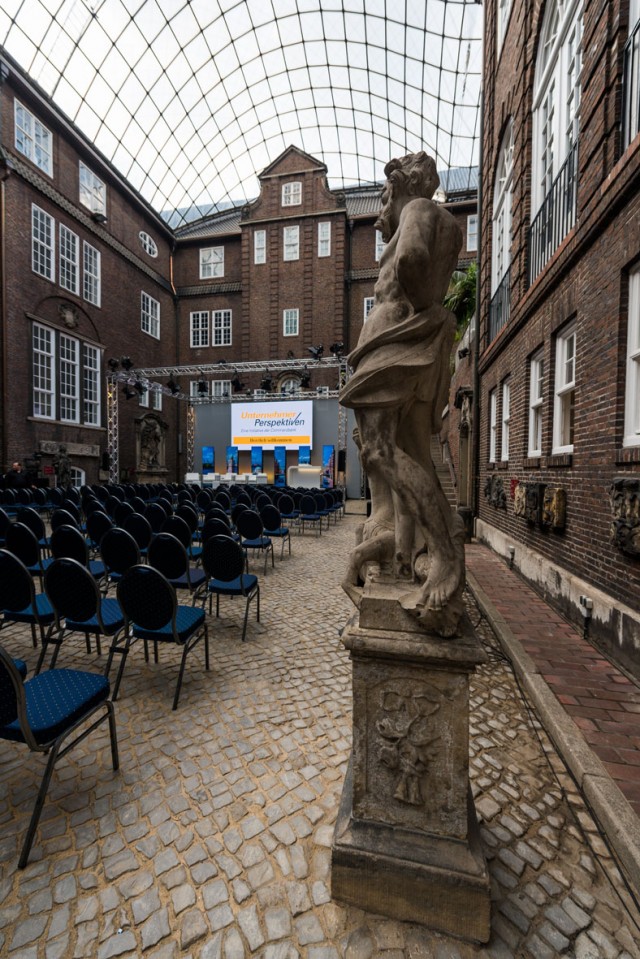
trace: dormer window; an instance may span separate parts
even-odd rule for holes
[[[289,206],[300,205],[302,202],[302,184],[299,180],[283,184],[282,189],[282,206]]]
[[[84,163],[80,161],[79,166],[79,200],[81,204],[89,209],[92,214],[106,214],[106,184],[96,176]]]

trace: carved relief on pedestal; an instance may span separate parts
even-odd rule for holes
[[[564,529],[566,521],[566,492],[563,488],[551,487],[546,487],[544,490],[541,525],[545,527],[550,527],[554,529]]]
[[[631,556],[640,556],[640,479],[629,477],[621,477],[614,480],[610,489],[610,499],[612,512],[611,539],[615,546],[624,553]]]
[[[496,508],[507,509],[507,499],[502,478],[496,475],[490,475],[487,479],[484,489],[485,496],[488,500],[490,504]]]
[[[523,483],[519,483],[515,486],[513,500],[514,498],[514,515],[520,517],[525,517],[526,513],[526,485]]]
[[[442,696],[438,691],[424,683],[416,696],[409,695],[405,689],[390,688],[382,692],[382,717],[375,723],[380,737],[380,761],[386,767],[397,772],[398,776],[393,797],[401,802],[418,806],[425,805],[420,783],[421,776],[427,771],[431,757],[430,751],[440,738],[429,718],[440,709]]]

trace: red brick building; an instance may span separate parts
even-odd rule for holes
[[[592,637],[628,668],[640,676],[640,7],[638,0],[545,0],[486,0],[484,107],[477,382],[467,357],[458,367],[451,406],[449,442],[466,432],[470,411],[473,420],[476,534],[513,563],[576,623],[586,609]],[[462,469],[460,451],[452,457]]]
[[[193,378],[178,377],[181,394],[198,395],[199,367],[219,366],[219,371],[206,370],[206,391],[215,396],[264,389],[338,387],[336,368],[322,368],[309,351],[312,346],[348,352],[356,343],[371,302],[383,243],[374,226],[379,209],[378,185],[329,190],[326,165],[292,145],[259,174],[259,196],[252,202],[201,219],[175,231],[139,196],[6,55],[1,55],[0,112],[2,235],[0,320],[3,400],[0,421],[0,448],[3,465],[40,453],[42,470],[50,472],[59,444],[67,445],[78,482],[96,482],[116,435],[120,476],[135,478],[141,417],[155,412],[166,426],[165,477],[178,480],[188,469],[187,402],[174,399],[167,385],[174,368],[193,367]],[[476,253],[475,169],[444,174],[440,199],[450,204],[468,240],[461,255],[461,267]],[[118,423],[109,420],[106,387],[110,359],[119,360],[129,356],[135,369],[165,369],[140,396],[130,384],[117,386]],[[294,369],[271,376],[266,369],[234,377],[234,363],[286,360],[299,360]]]

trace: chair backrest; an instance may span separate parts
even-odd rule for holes
[[[11,524],[10,518],[4,509],[0,508],[0,536],[4,537],[5,533],[7,529]]]
[[[33,509],[29,507],[23,507],[18,510],[17,517],[17,521],[29,527],[38,540],[45,536],[45,526],[43,521],[39,514]]]
[[[52,532],[56,530],[60,526],[65,525],[79,527],[79,523],[78,522],[72,513],[62,508],[56,508],[51,515],[50,523]]]
[[[221,535],[230,536],[230,528],[228,523],[219,516],[213,516],[205,520],[201,532],[201,538],[203,543],[212,536]]]
[[[16,502],[16,493],[14,489],[10,488],[6,488],[3,492],[3,502],[5,506],[11,507],[15,506]]]
[[[233,524],[237,527],[237,520],[239,515],[243,512],[247,511],[250,507],[243,503],[236,503],[233,507],[231,511],[231,516]]]
[[[100,512],[107,516],[104,504],[100,500],[95,497],[86,497],[83,502],[83,511],[87,519],[92,514],[96,512]]]
[[[150,524],[154,533],[160,532],[167,518],[167,514],[160,504],[154,502],[150,502],[146,504],[144,515]]]
[[[26,712],[25,697],[22,678],[12,658],[4,648],[0,646],[0,728],[13,723],[17,718],[21,719],[20,726],[25,734]],[[33,749],[33,743],[25,736],[29,746]]]
[[[172,516],[174,511],[171,499],[166,496],[159,496],[157,503],[164,512],[166,517]]]
[[[201,511],[206,513],[213,501],[213,497],[211,493],[208,489],[202,489],[197,495],[196,502]]]
[[[161,531],[169,533],[178,539],[186,549],[190,548],[192,535],[191,531],[185,520],[179,516],[176,515],[167,517]]]
[[[259,514],[251,509],[246,509],[237,516],[236,523],[236,527],[242,538],[252,540],[261,537],[264,529],[262,520]]]
[[[208,509],[204,518],[205,522],[210,519],[221,519],[230,529],[231,521],[229,515],[220,506],[216,505]]]
[[[194,503],[194,495],[190,489],[183,489],[178,492],[177,497],[178,504],[189,503]]]
[[[282,515],[292,514],[295,509],[294,499],[288,494],[283,494],[279,497],[277,505]]]
[[[47,494],[44,488],[37,488],[32,491],[32,495],[33,503],[38,507],[45,507],[47,503]]]
[[[176,537],[169,533],[161,532],[153,540],[149,547],[148,554],[148,564],[163,573],[169,580],[176,579],[188,572],[189,562],[185,547]]]
[[[229,494],[226,490],[218,489],[215,494],[214,501],[222,505],[225,510],[229,510],[231,507],[231,498]]]
[[[71,558],[78,562],[81,566],[88,566],[89,558],[88,548],[85,540],[82,534],[76,527],[69,525],[62,525],[52,531],[50,539],[50,547],[52,555],[55,559],[62,558]]]
[[[21,523],[15,522],[8,527],[5,537],[6,548],[23,562],[26,567],[32,567],[39,566],[40,558],[40,551],[37,538],[34,534],[28,527]]]
[[[282,527],[282,520],[280,512],[277,507],[270,503],[261,508],[260,515],[264,528],[267,533],[271,531],[277,530]]]
[[[244,570],[245,562],[244,551],[240,544],[228,536],[212,536],[204,543],[202,557],[202,566],[209,577],[224,582],[230,582],[241,576]]]
[[[198,513],[191,502],[187,503],[183,502],[175,509],[175,515],[183,519],[187,524],[192,534],[194,533],[198,525]]]
[[[80,492],[75,486],[69,486],[65,488],[64,496],[65,500],[68,500],[74,502],[74,504],[79,505],[81,501]]]
[[[143,516],[146,508],[146,501],[140,496],[136,494],[131,498],[130,503],[134,510]]]
[[[34,603],[34,594],[33,579],[25,565],[17,556],[5,549],[0,549],[0,609],[15,612],[25,609]]]
[[[304,515],[311,515],[316,513],[316,501],[313,495],[307,494],[303,494],[300,499],[299,508]]]
[[[240,491],[236,497],[236,504],[243,504],[248,507],[252,507],[253,503],[250,495],[245,491]]]
[[[175,636],[175,619],[177,604],[175,591],[162,573],[148,565],[136,565],[127,571],[117,586],[117,597],[127,621],[131,621],[143,629],[157,630],[172,622]]]
[[[110,516],[115,517],[115,511],[118,507],[122,501],[117,497],[110,494],[105,501],[105,507]]]
[[[16,499],[17,503],[22,505],[27,506],[32,503],[33,499],[31,490],[24,488],[20,488],[16,490]]]
[[[140,550],[136,541],[130,533],[119,527],[113,526],[104,534],[100,543],[100,553],[102,561],[109,572],[123,574],[131,567],[141,562]]]
[[[61,557],[54,560],[45,572],[44,581],[45,592],[58,620],[63,618],[79,621],[86,621],[100,611],[100,594],[94,578],[82,564],[70,557]]]
[[[81,515],[79,505],[72,498],[65,496],[62,506],[63,509],[71,515],[77,524],[79,524],[81,520]]]
[[[138,513],[134,512],[127,517],[122,525],[124,529],[133,536],[141,550],[145,550],[149,545],[153,537],[153,529],[146,517]]]
[[[103,510],[95,510],[87,515],[86,523],[88,536],[95,547],[98,547],[104,535],[114,525],[112,520]]]
[[[272,501],[269,496],[263,493],[258,493],[254,499],[254,507],[259,513],[264,506],[271,505]]]
[[[124,527],[125,525],[125,520],[135,512],[134,507],[128,501],[118,502],[113,511],[113,518],[117,525]]]

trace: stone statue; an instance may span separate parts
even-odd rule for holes
[[[57,483],[59,487],[68,488],[71,486],[71,479],[70,460],[67,451],[66,445],[60,445],[57,453],[55,454],[53,463],[57,478]]]
[[[144,418],[141,424],[140,431],[140,451],[139,468],[144,469],[154,469],[160,467],[160,451],[163,438],[163,433],[161,425],[157,418],[149,416]]]
[[[372,514],[363,526],[362,541],[352,554],[343,586],[356,603],[366,571],[361,559],[387,560],[391,574],[405,589],[400,597],[401,606],[417,617],[424,628],[445,636],[454,636],[461,613],[464,584],[464,524],[450,506],[440,486],[430,454],[431,435],[439,429],[439,418],[447,401],[455,318],[442,305],[462,243],[462,235],[452,215],[430,199],[440,182],[433,159],[421,152],[390,161],[385,168],[386,181],[382,194],[382,208],[376,225],[387,244],[381,256],[374,305],[363,327],[357,347],[347,358],[355,373],[341,390],[340,403],[355,410],[361,457],[372,493]]]

